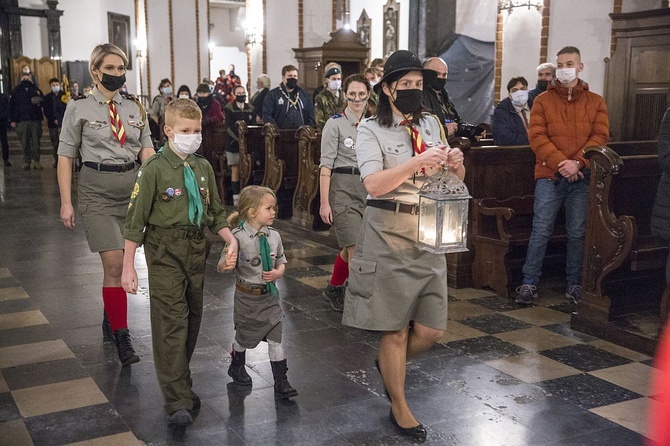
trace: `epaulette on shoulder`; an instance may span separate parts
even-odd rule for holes
[[[157,159],[163,154],[160,151],[152,155],[148,158],[146,160],[142,161],[141,168],[144,168],[152,162]]]
[[[77,101],[88,98],[90,95],[83,94],[76,97],[73,97],[72,100]]]
[[[337,119],[343,116],[343,114],[339,113],[338,114],[332,115],[331,118],[333,119]]]
[[[238,226],[238,227],[233,228],[231,232],[234,234],[235,234],[243,230],[243,227]]]
[[[278,232],[274,227],[270,226],[268,226],[268,230],[271,232],[272,231],[279,233]]]
[[[194,152],[194,155],[201,158],[206,159],[206,157],[202,154],[196,152],[195,154]]]

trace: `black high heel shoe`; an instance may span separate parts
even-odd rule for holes
[[[389,419],[390,421],[401,435],[411,438],[414,440],[421,442],[425,441],[427,437],[427,431],[421,423],[419,425],[409,428],[404,428],[400,426],[397,422],[393,413],[392,408],[389,414]]]

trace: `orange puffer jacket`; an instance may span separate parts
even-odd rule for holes
[[[588,84],[581,79],[576,87],[566,88],[556,81],[549,85],[547,91],[536,98],[533,104],[530,116],[529,135],[529,143],[536,156],[535,179],[546,178],[554,178],[558,171],[558,164],[562,161],[568,159],[578,160],[582,167],[589,167],[588,161],[583,157],[585,148],[596,145],[605,145],[609,139],[609,126],[607,106],[602,96],[589,91]]]

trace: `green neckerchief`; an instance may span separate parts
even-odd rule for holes
[[[189,219],[193,224],[199,227],[201,225],[203,213],[203,206],[198,187],[193,170],[188,162],[184,161],[184,180],[189,200],[189,210],[188,208]],[[196,221],[196,216],[197,218],[197,224]]]
[[[184,170],[184,181],[189,200],[189,210],[188,208],[189,220],[195,225],[200,227],[204,210],[203,209],[202,200],[200,196],[197,182],[193,170],[188,162],[184,160],[183,162]],[[164,152],[164,146],[158,150],[158,154]],[[195,220],[197,215],[197,224]]]
[[[270,252],[270,247],[265,233],[257,230],[256,236],[258,236],[260,249],[260,254],[262,265],[263,271],[271,271],[273,268],[273,263]],[[271,281],[266,283],[268,289],[271,294],[276,298],[278,297],[278,290],[274,282]],[[241,220],[237,226],[242,227],[245,221]]]

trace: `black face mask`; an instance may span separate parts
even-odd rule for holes
[[[212,95],[210,93],[210,95],[203,97],[198,97],[197,100],[198,103],[204,105],[208,105],[211,103],[212,99]]]
[[[436,78],[432,80],[430,84],[431,88],[432,88],[437,91],[440,91],[445,87],[446,83],[446,78]]]
[[[101,81],[102,86],[106,89],[111,92],[115,91],[119,89],[126,83],[126,79],[125,74],[118,76],[111,75],[103,73]]]
[[[32,82],[28,80],[22,80],[20,84],[23,88],[27,88],[31,86],[32,84]]]
[[[288,78],[286,81],[286,87],[290,90],[294,89],[297,85],[298,81],[296,78]]]
[[[536,89],[537,88],[542,92],[546,91],[547,87],[548,87],[549,81],[545,80],[538,80],[536,85]]]
[[[398,110],[405,115],[411,115],[420,108],[423,98],[423,94],[422,90],[416,89],[411,89],[407,90],[396,90],[396,98],[393,102]]]
[[[236,95],[236,101],[242,103],[246,102],[247,96],[245,95]]]

